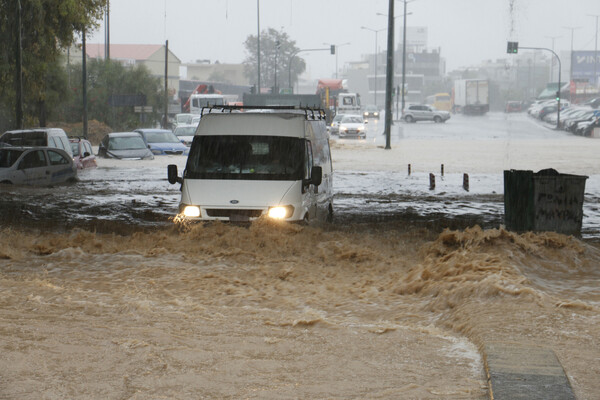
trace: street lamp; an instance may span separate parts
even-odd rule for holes
[[[335,68],[335,76],[337,80],[338,78],[338,48],[344,46],[352,44],[349,42],[346,43],[341,44],[337,44],[323,43],[323,45],[334,46],[335,48],[336,61]]]
[[[378,32],[380,32],[386,30],[387,28],[378,29],[374,29],[363,26],[361,26],[361,29],[367,30],[375,33],[375,48],[374,59],[375,57],[374,66],[375,71],[374,74],[374,102],[376,106],[377,104],[377,73],[378,75],[377,67],[377,63],[378,53],[377,49],[378,41]]]
[[[560,38],[562,37],[560,36],[546,36],[546,38],[548,38],[552,40],[552,48],[551,46],[552,51],[554,51],[555,45],[555,39]],[[554,75],[554,60],[553,58],[551,62],[550,81],[552,82]],[[560,88],[559,89],[560,91]]]
[[[412,12],[406,13],[406,4],[413,1],[408,1],[404,0],[404,13],[398,16],[394,16],[394,21],[396,18],[403,17],[404,19],[404,25],[403,48],[403,55],[402,60],[403,58],[402,71],[402,111],[404,110],[405,102],[404,98],[405,86],[405,68],[406,46],[406,42],[405,38],[406,34],[406,16],[412,14]],[[388,17],[387,14],[380,13],[376,13],[376,15],[381,16]],[[398,101],[396,97],[396,111],[398,114]]]

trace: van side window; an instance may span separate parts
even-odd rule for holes
[[[64,165],[69,164],[69,161],[61,154],[55,151],[49,150],[48,151],[48,156],[51,165]]]
[[[59,139],[61,143],[63,144],[58,147],[63,149],[69,153],[70,148],[70,144],[68,138],[66,137],[60,136],[56,138],[58,142]]]
[[[34,168],[43,167],[47,166],[45,154],[42,150],[36,150],[38,151],[33,151],[25,155],[23,159],[20,163],[18,169],[27,169]]]
[[[304,179],[310,179],[312,170],[313,162],[312,146],[310,141],[306,141],[305,144],[305,155],[304,172],[303,177],[304,175]]]

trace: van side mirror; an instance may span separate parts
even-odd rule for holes
[[[310,183],[316,186],[319,186],[322,182],[322,167],[320,166],[313,166],[312,171]]]
[[[183,178],[182,178],[178,176],[178,172],[177,165],[171,164],[167,166],[168,170],[168,182],[172,184],[181,183],[183,183]]]

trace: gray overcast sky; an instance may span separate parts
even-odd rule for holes
[[[506,40],[515,39],[523,46],[540,47],[552,47],[551,37],[555,37],[555,50],[570,50],[572,32],[564,27],[582,27],[574,31],[574,46],[576,50],[594,50],[596,19],[589,14],[600,14],[600,0],[412,0],[408,4],[408,26],[427,26],[429,47],[440,47],[447,64],[448,71],[485,60],[506,57]],[[248,35],[257,33],[257,0],[111,0],[111,42],[123,44],[162,44],[168,38],[170,49],[184,62],[206,59],[228,63],[241,63],[246,57],[243,43]],[[320,48],[324,42],[339,44],[352,43],[339,48],[338,66],[348,61],[360,60],[362,54],[373,53],[375,45],[375,34],[359,27],[364,26],[374,29],[386,28],[387,18],[375,14],[388,14],[388,0],[260,0],[260,30],[270,27],[285,30],[299,48]],[[302,53],[307,63],[307,77],[315,79],[333,76],[335,68],[335,57],[326,52]],[[104,40],[104,24],[87,42],[101,44]],[[385,31],[378,34],[379,49],[384,52],[387,45]],[[403,14],[403,1],[395,1],[395,16]],[[395,41],[397,41],[403,18],[397,18]]]

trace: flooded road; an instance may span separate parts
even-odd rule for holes
[[[392,150],[383,151],[382,124],[370,123],[367,141],[331,140],[335,174],[335,223],[320,227],[284,225],[262,221],[246,227],[218,223],[181,229],[170,221],[177,207],[179,188],[166,182],[166,164],[176,163],[181,171],[186,159],[168,156],[148,162],[99,160],[99,169],[82,172],[78,184],[57,188],[0,188],[0,398],[19,399],[58,398],[171,399],[202,398],[368,398],[483,399],[489,397],[480,348],[493,341],[551,347],[561,362],[578,399],[594,399],[600,389],[600,309],[600,216],[598,212],[600,142],[546,129],[522,115],[491,114],[481,118],[454,117],[446,124],[396,124],[392,136]],[[587,175],[582,239],[549,233],[519,235],[503,230],[503,169],[556,169],[560,172]],[[462,190],[462,173],[470,174],[470,192]],[[436,190],[429,190],[429,172],[437,175]]]

